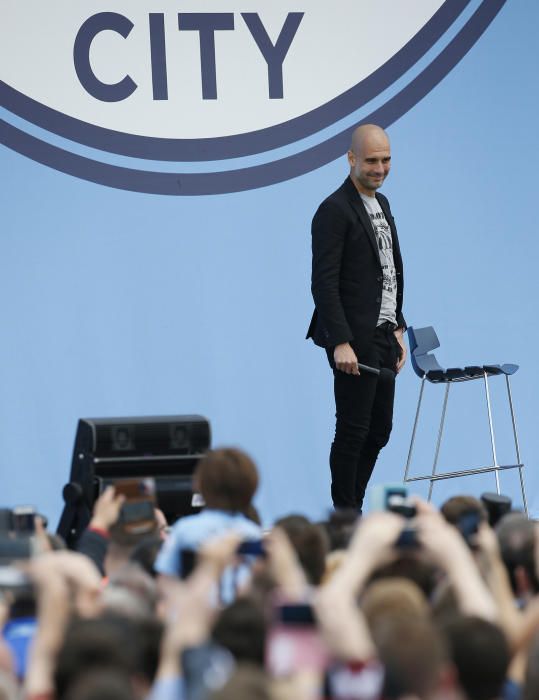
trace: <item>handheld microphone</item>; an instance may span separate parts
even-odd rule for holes
[[[380,375],[380,369],[379,369],[360,363],[357,364],[359,370],[368,373],[378,376]]]

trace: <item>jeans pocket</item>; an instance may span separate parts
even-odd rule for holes
[[[394,335],[393,334],[395,346],[397,354],[397,360],[400,360],[403,354],[403,349],[396,336]]]

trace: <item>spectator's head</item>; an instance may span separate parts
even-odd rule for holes
[[[146,696],[153,681],[157,668],[162,629],[155,620],[133,620],[111,615],[107,615],[97,619],[74,619],[68,628],[58,656],[55,674],[56,698],[62,700],[71,688],[86,674],[108,672],[122,676],[127,676],[138,690],[137,695],[142,698]]]
[[[410,580],[423,592],[427,599],[430,599],[438,585],[439,577],[437,568],[431,563],[403,551],[398,558],[386,565],[380,567],[371,575],[371,581],[388,578],[404,578]]]
[[[457,527],[462,517],[471,513],[477,513],[479,517],[479,522],[488,522],[488,514],[482,502],[474,497],[464,495],[460,495],[449,498],[441,507],[440,510],[447,522]]]
[[[408,579],[400,578],[387,578],[372,582],[361,597],[361,606],[372,635],[376,639],[378,629],[385,619],[401,617],[420,618],[426,619],[429,615],[429,609],[427,601],[421,590]]]
[[[196,487],[200,492],[208,508],[236,512],[245,512],[249,506],[258,486],[259,478],[256,466],[251,458],[244,452],[235,448],[223,448],[210,451],[197,464],[194,477]]]
[[[382,697],[388,700],[397,700],[406,696],[427,700],[435,696],[443,681],[444,673],[447,666],[447,654],[442,636],[428,618],[404,616],[393,617],[389,616],[379,625],[376,643],[381,661],[385,670],[384,685]]]
[[[272,695],[270,691],[271,686],[269,678],[265,672],[259,668],[248,664],[239,665],[227,682],[223,686],[221,689],[217,690],[210,695],[210,700],[271,700]]]
[[[60,700],[136,700],[136,696],[129,678],[126,674],[120,672],[107,669],[108,670],[94,671],[84,673],[75,680]]]
[[[213,639],[216,643],[230,651],[237,663],[248,662],[262,667],[264,663],[264,649],[267,623],[263,608],[260,604],[249,598],[239,598],[223,610],[215,622],[212,634]]]
[[[501,555],[508,572],[514,594],[520,598],[527,598],[539,592],[539,582],[536,569],[536,558],[535,554],[536,542],[536,525],[523,514],[514,512],[504,516],[497,525],[496,532],[499,542]]]
[[[319,585],[325,572],[326,558],[328,551],[328,540],[325,531],[319,526],[312,523],[302,515],[290,515],[276,521],[275,526],[282,528],[287,535],[295,551],[309,583]]]
[[[159,537],[159,532],[157,522],[155,520],[155,526],[152,532],[143,532],[139,533],[126,531],[121,522],[116,522],[110,529],[110,539],[108,545],[104,563],[105,574],[109,577],[124,566],[129,563],[131,557],[136,549],[141,543],[149,538]]]
[[[110,576],[108,583],[102,594],[102,603],[105,610],[132,618],[146,618],[152,616],[155,612],[158,600],[156,583],[152,577],[137,564],[132,562],[121,567]]]
[[[133,660],[135,656],[132,636],[123,632],[123,626],[101,619],[90,620],[73,620],[68,628],[58,656],[55,675],[56,696],[61,700],[79,679],[85,674],[106,671],[128,675],[133,672]]]
[[[449,652],[458,673],[458,682],[464,695],[467,700],[495,700],[500,697],[503,685],[505,681],[510,659],[510,654],[507,641],[501,629],[496,625],[480,618],[462,616],[445,623],[442,628],[448,645]]]

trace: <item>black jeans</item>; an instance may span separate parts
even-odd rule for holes
[[[334,372],[334,386],[336,410],[336,428],[330,454],[330,464],[332,477],[331,494],[335,508],[352,508],[361,512],[365,491],[379,453],[388,442],[392,427],[395,381],[395,369],[401,350],[390,323],[376,329],[369,350],[359,356],[354,347],[359,362],[382,370],[379,376],[363,371],[360,375],[349,375],[335,368],[333,357],[333,347],[327,350],[329,360]]]

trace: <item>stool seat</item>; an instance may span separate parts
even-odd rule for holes
[[[468,366],[462,368],[450,368],[444,369],[440,367],[438,368],[425,371],[425,378],[432,383],[442,383],[459,381],[467,381],[484,378],[485,373],[489,376],[493,376],[503,374],[507,376],[514,374],[520,367],[515,364],[498,365]]]
[[[520,453],[512,398],[509,379],[520,367],[515,364],[490,364],[443,368],[432,351],[440,346],[439,340],[433,327],[415,328],[409,327],[407,331],[410,343],[411,361],[414,371],[421,379],[421,386],[404,478],[404,482],[430,480],[429,499],[431,500],[433,485],[436,481],[487,472],[494,472],[497,492],[500,495],[499,472],[518,468],[524,508],[528,513]],[[480,379],[484,380],[493,460],[492,465],[441,473],[436,471],[443,432],[450,385]],[[433,384],[445,384],[446,388],[433,466],[430,474],[412,477],[409,476],[409,471],[423,393],[425,380]],[[516,454],[516,464],[500,465],[497,458],[494,429],[493,425],[488,378],[500,375],[505,376],[509,405],[511,413]]]

